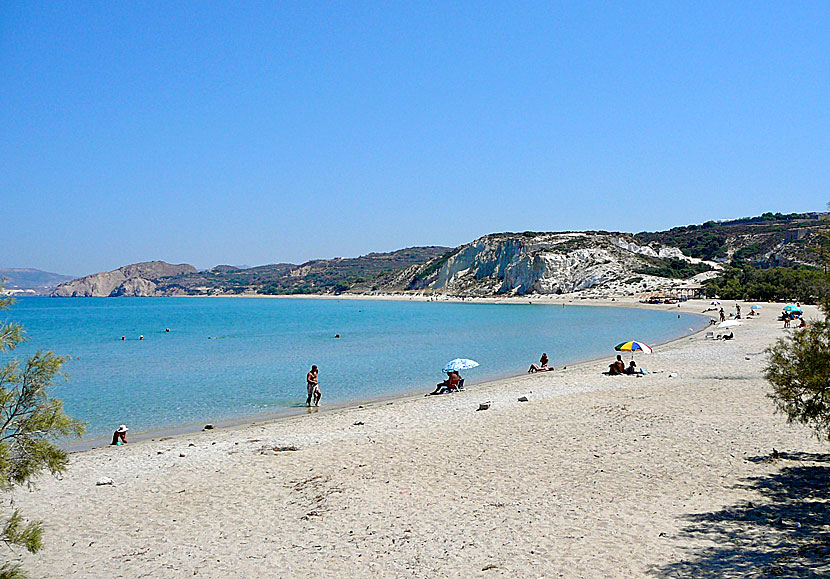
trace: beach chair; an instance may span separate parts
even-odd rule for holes
[[[704,339],[715,339],[714,331],[707,331],[705,335]]]
[[[449,389],[451,388],[447,388],[442,392],[447,393],[453,393],[465,390],[464,385],[464,379],[462,378],[459,382],[455,388]]]

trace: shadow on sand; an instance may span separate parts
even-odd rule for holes
[[[713,545],[691,549],[682,561],[654,569],[654,575],[681,578],[731,578],[764,577],[801,578],[830,577],[830,454],[782,453],[777,460],[782,462],[809,463],[783,467],[779,472],[766,476],[749,478],[740,487],[757,491],[761,496],[757,504],[746,502],[714,512],[688,515],[684,518],[689,524],[678,534],[678,539]],[[748,459],[754,462],[772,461],[772,457],[755,457]]]

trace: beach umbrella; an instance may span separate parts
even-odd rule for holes
[[[479,363],[475,361],[470,359],[457,358],[452,360],[445,365],[442,371],[445,372],[457,371],[469,369],[479,366]]]
[[[709,304],[712,305],[721,305],[721,302],[717,301],[713,301]]]
[[[641,342],[635,341],[629,341],[616,345],[614,349],[617,351],[630,352],[636,352],[641,351],[649,354],[653,352],[652,348],[646,344]]]
[[[762,306],[760,305],[753,305],[752,304],[751,309],[755,310],[762,309]]]
[[[717,329],[726,329],[735,327],[739,326],[743,324],[743,322],[735,320],[727,320],[722,322],[717,325]]]
[[[786,312],[802,312],[802,310],[800,307],[792,305],[787,305],[782,309]]]

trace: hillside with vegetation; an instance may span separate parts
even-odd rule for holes
[[[161,262],[150,262],[90,276],[59,285],[52,294],[59,296],[126,296],[224,295],[371,294],[408,293],[479,296],[577,293],[582,296],[635,295],[649,292],[699,289],[725,299],[790,300],[813,302],[828,292],[824,266],[830,258],[830,213],[767,213],[757,217],[676,227],[663,232],[619,233],[598,231],[578,232],[532,232],[491,234],[455,248],[435,246],[414,247],[386,253],[373,253],[353,258],[316,259],[300,265],[281,263],[245,268],[223,265],[200,271],[186,264],[175,266]]]
[[[126,266],[113,271],[94,274],[59,285],[51,294],[57,297],[85,297],[223,295],[258,294],[268,295],[287,294],[336,294],[358,287],[370,292],[384,277],[415,264],[426,262],[449,251],[447,247],[414,247],[387,253],[372,253],[354,258],[338,258],[310,261],[300,265],[282,263],[246,268],[224,265],[201,271],[188,264],[173,265],[158,261]]]
[[[828,293],[827,264],[830,259],[830,213],[766,213],[760,216],[720,222],[710,221],[702,224],[678,227],[662,232],[645,232],[635,235],[640,241],[672,244],[682,250],[686,255],[714,261],[725,265],[720,275],[705,282],[706,295],[732,300],[793,301],[816,303]]]
[[[337,294],[349,291],[377,291],[387,277],[410,266],[427,262],[448,252],[451,248],[436,246],[407,248],[389,253],[372,253],[355,258],[337,258],[325,260],[314,260],[293,268],[283,275],[256,289],[258,294],[317,294],[330,293]]]
[[[824,245],[823,235],[827,233],[830,226],[830,213],[766,213],[760,216],[726,221],[709,221],[702,224],[677,227],[661,232],[641,232],[634,236],[641,243],[657,243],[678,248],[687,256],[740,266],[745,264],[760,268],[802,266],[817,266],[822,263],[820,247]]]

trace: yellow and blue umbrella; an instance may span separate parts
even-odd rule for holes
[[[644,343],[636,341],[629,341],[617,345],[614,349],[617,351],[630,352],[634,352],[641,351],[648,354],[653,353],[653,351],[651,347]]]

